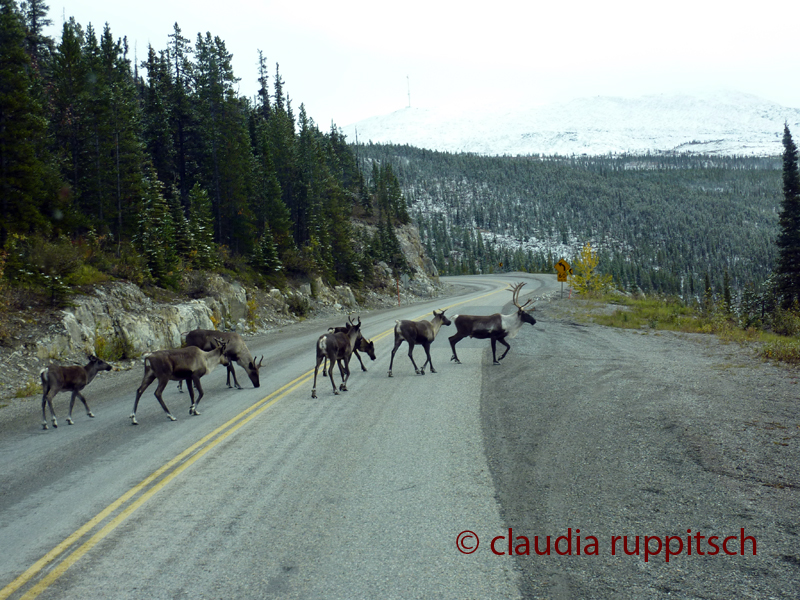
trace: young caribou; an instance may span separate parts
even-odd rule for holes
[[[522,307],[518,302],[519,292],[526,283],[519,283],[507,289],[513,293],[512,302],[517,308],[517,312],[507,315],[498,313],[488,316],[457,315],[453,318],[457,331],[449,340],[453,354],[450,360],[462,364],[457,356],[455,346],[460,340],[466,337],[482,339],[490,338],[493,356],[493,364],[497,366],[510,350],[510,345],[506,342],[506,338],[513,339],[524,323],[535,324],[536,320],[530,313],[536,307],[532,307],[527,311],[523,309],[533,301],[529,299]],[[496,355],[496,345],[498,341],[507,348],[498,361]]]
[[[394,346],[392,351],[388,376],[392,377],[393,360],[396,352],[403,341],[407,341],[409,348],[408,354],[417,375],[424,375],[425,366],[429,364],[431,373],[436,373],[431,361],[430,346],[442,325],[448,326],[452,323],[444,314],[445,310],[438,311],[434,309],[432,321],[397,320],[394,330],[395,339]],[[427,359],[422,368],[418,368],[413,358],[413,350],[416,344],[422,345],[426,353]]]
[[[162,393],[170,380],[175,381],[186,380],[191,402],[189,415],[200,415],[197,408],[204,394],[200,382],[200,378],[209,373],[219,364],[225,365],[229,363],[225,353],[226,347],[225,342],[215,338],[215,346],[213,350],[207,352],[193,346],[168,350],[156,351],[145,357],[144,362],[145,371],[142,382],[137,391],[133,411],[130,418],[133,425],[137,425],[136,413],[141,395],[154,380],[158,378],[158,385],[155,391],[155,396],[170,420],[176,420],[167,407],[162,398]],[[197,388],[199,394],[195,402],[193,387]]]
[[[73,425],[72,412],[76,397],[80,399],[84,405],[88,416],[94,418],[86,400],[80,392],[91,382],[100,371],[109,371],[113,368],[104,361],[93,355],[89,359],[89,363],[85,366],[65,366],[51,365],[41,370],[39,374],[41,379],[43,389],[42,408],[43,422],[42,420],[43,429],[48,429],[44,406],[48,404],[54,429],[58,427],[57,421],[54,411],[52,401],[55,395],[61,391],[72,391],[67,420],[68,424]]]
[[[333,365],[338,362],[342,382],[339,387],[339,391],[347,391],[346,384],[350,374],[349,363],[356,344],[356,341],[360,334],[361,321],[359,316],[358,323],[349,322],[346,327],[346,331],[322,334],[316,344],[316,364],[314,374],[314,382],[312,390],[312,398],[317,398],[316,389],[318,369],[324,358],[328,359],[330,363],[328,371],[334,394],[339,395],[333,379]]]

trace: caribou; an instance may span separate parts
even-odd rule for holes
[[[436,373],[431,361],[430,346],[442,325],[449,326],[452,321],[445,316],[445,310],[433,310],[433,320],[427,321],[397,320],[394,330],[395,339],[390,362],[390,368],[388,372],[388,377],[392,377],[393,360],[396,352],[401,344],[406,341],[409,347],[408,355],[414,367],[416,374],[424,376],[426,365],[430,364],[430,373]],[[426,353],[427,359],[422,368],[418,368],[413,358],[413,351],[416,344],[422,345]]]
[[[376,357],[374,349],[374,342],[365,339],[359,330],[359,335],[357,339],[353,354],[358,360],[361,366],[362,371],[366,372],[367,369],[362,360],[359,351],[366,353],[372,361],[376,361]],[[351,318],[348,318],[348,324],[342,327],[329,328],[328,333],[346,333],[348,325],[352,324]],[[328,361],[326,356],[323,360],[323,367],[322,376],[323,378],[327,376],[327,371]]]
[[[89,417],[94,418],[94,416],[81,392],[95,377],[101,371],[109,371],[113,368],[106,362],[91,354],[88,365],[82,366],[66,366],[50,365],[42,369],[39,373],[43,388],[42,409],[42,423],[44,431],[48,429],[45,411],[45,405],[49,406],[53,427],[57,429],[58,425],[53,407],[52,400],[60,391],[72,391],[67,420],[68,424],[73,425],[72,413],[76,398],[80,398]]]
[[[312,390],[312,398],[317,398],[316,389],[318,369],[324,358],[327,358],[330,363],[328,371],[334,394],[338,395],[338,391],[347,391],[346,384],[350,374],[349,363],[360,333],[361,320],[360,316],[357,323],[348,322],[345,332],[329,332],[320,336],[316,344],[316,362],[314,374],[314,382]],[[338,362],[342,382],[337,390],[333,377],[333,365]]]
[[[242,389],[238,382],[233,365],[233,361],[237,363],[244,369],[255,388],[260,387],[259,370],[262,366],[263,355],[258,363],[255,362],[250,352],[241,336],[234,332],[227,332],[198,329],[186,333],[185,342],[187,346],[194,346],[208,352],[214,348],[214,338],[224,341],[226,345],[226,354],[229,361],[227,365],[227,378],[226,383],[227,387],[231,387],[230,381],[232,375],[236,389]],[[178,387],[182,392],[182,381],[179,381]]]
[[[200,415],[197,408],[204,394],[200,381],[201,377],[212,372],[218,364],[229,365],[229,360],[226,355],[226,345],[223,340],[214,338],[215,347],[210,351],[204,351],[194,346],[154,352],[145,357],[144,362],[145,369],[142,382],[137,391],[133,411],[130,418],[133,425],[137,425],[136,413],[141,395],[154,380],[158,378],[158,385],[155,391],[155,396],[171,422],[176,420],[167,407],[162,397],[162,393],[170,380],[175,381],[185,380],[190,394],[191,404],[189,411],[189,415]],[[195,401],[193,387],[197,388],[198,396]]]
[[[497,313],[487,316],[457,315],[453,318],[457,331],[453,336],[449,337],[452,353],[451,361],[461,364],[457,356],[455,346],[462,339],[466,337],[481,339],[490,338],[493,356],[493,364],[497,366],[510,350],[510,345],[506,342],[506,338],[513,339],[524,323],[535,324],[537,320],[530,314],[535,306],[526,311],[525,307],[533,301],[529,299],[523,306],[518,303],[519,292],[526,283],[519,283],[506,289],[513,294],[512,301],[518,311],[508,315]],[[498,360],[496,356],[496,345],[498,341],[507,348]]]

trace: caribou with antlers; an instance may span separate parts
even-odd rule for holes
[[[526,311],[525,307],[533,301],[529,299],[523,306],[518,303],[519,292],[526,283],[519,283],[506,289],[513,293],[512,302],[517,308],[517,312],[507,315],[498,313],[488,316],[456,315],[453,319],[458,332],[449,338],[452,351],[451,361],[461,364],[457,356],[455,347],[458,342],[466,337],[481,339],[491,338],[493,358],[493,364],[498,365],[510,349],[510,345],[506,342],[506,338],[513,339],[524,323],[535,324],[537,320],[530,314],[536,307],[532,307]],[[496,356],[496,345],[498,341],[507,348],[498,360]]]
[[[374,349],[374,342],[367,339],[359,332],[355,347],[353,350],[353,354],[358,360],[361,366],[362,371],[366,372],[367,369],[362,360],[359,351],[366,353],[372,361],[376,361],[376,357]],[[342,327],[329,328],[328,333],[346,333],[348,325],[352,323],[351,317],[348,317],[348,324]],[[328,361],[326,356],[323,360],[323,369],[322,374],[323,378],[327,376],[327,371]]]
[[[334,394],[338,396],[339,391],[347,391],[346,384],[350,374],[349,363],[353,352],[356,346],[356,342],[360,334],[361,321],[359,316],[357,324],[348,319],[345,332],[331,332],[321,335],[316,344],[316,364],[314,374],[314,382],[312,392],[312,398],[317,398],[316,389],[318,369],[323,360],[326,357],[330,363],[328,371]],[[342,382],[338,390],[333,380],[333,365],[338,362]]]
[[[445,310],[438,311],[434,309],[432,321],[397,320],[394,330],[395,341],[391,355],[390,366],[387,376],[392,377],[393,359],[398,348],[405,340],[409,347],[408,355],[414,367],[416,374],[424,375],[426,365],[430,364],[430,373],[436,373],[431,361],[430,346],[442,325],[448,326],[452,323],[444,314]],[[420,369],[418,368],[413,358],[413,351],[416,344],[422,345],[426,353],[427,359]]]

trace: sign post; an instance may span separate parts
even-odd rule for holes
[[[569,263],[562,258],[553,266],[557,271],[557,281],[561,282],[561,299],[563,299],[563,283],[567,281],[568,275],[573,274],[573,270]]]

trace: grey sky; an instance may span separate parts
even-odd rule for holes
[[[478,104],[497,108],[512,104],[536,104],[592,95],[631,96],[724,88],[750,93],[792,107],[800,107],[800,59],[795,46],[800,3],[769,0],[750,4],[703,0],[676,0],[660,3],[625,0],[555,2],[538,0],[478,2],[467,0],[406,0],[394,3],[354,0],[257,1],[247,0],[210,1],[140,0],[132,4],[93,0],[51,1],[52,35],[59,39],[63,18],[73,16],[84,28],[90,21],[99,33],[107,21],[115,37],[127,36],[140,62],[146,55],[148,44],[164,50],[175,21],[193,43],[199,32],[221,37],[232,54],[242,96],[253,96],[257,88],[257,49],[264,51],[272,78],[277,62],[295,108],[304,103],[308,114],[325,131],[332,121],[341,126],[406,107],[410,103],[419,108],[448,106],[456,110]]]

